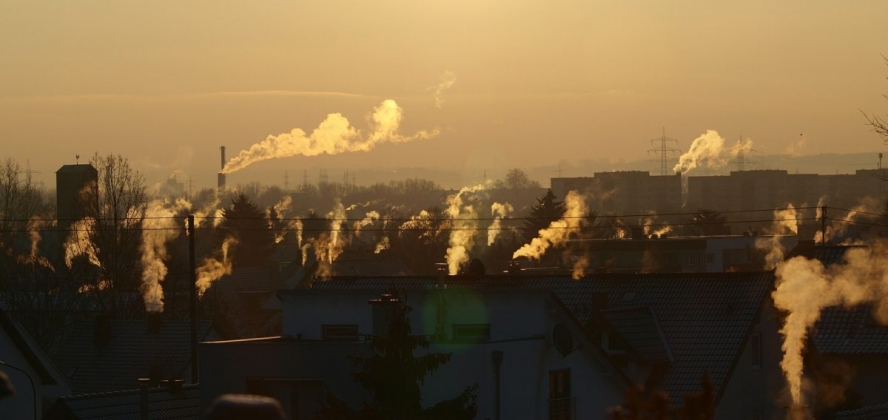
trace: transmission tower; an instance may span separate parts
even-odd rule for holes
[[[731,162],[735,167],[737,171],[746,171],[748,166],[759,166],[762,164],[758,159],[752,158],[748,155],[757,155],[758,151],[753,149],[745,150],[739,148],[736,155]],[[739,145],[742,143],[743,139],[742,134],[737,144]]]
[[[648,153],[657,156],[651,160],[660,164],[660,175],[663,176],[670,174],[669,166],[671,162],[677,159],[682,154],[681,150],[670,146],[670,143],[677,144],[677,139],[667,138],[665,134],[665,126],[660,138],[653,139],[649,141],[656,147],[648,150]]]

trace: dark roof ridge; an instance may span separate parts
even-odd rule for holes
[[[72,400],[90,398],[113,396],[126,395],[142,392],[140,388],[134,388],[136,389],[131,389],[108,391],[88,393],[67,395],[59,397],[59,399],[68,401]],[[164,391],[169,392],[174,390],[167,386],[147,387],[148,392],[157,392]],[[199,383],[195,383],[193,384],[184,384],[181,386],[181,390],[186,390],[199,389]]]

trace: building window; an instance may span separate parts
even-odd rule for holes
[[[322,330],[323,340],[334,341],[358,341],[359,339],[358,324],[326,324],[322,326]]]
[[[575,398],[571,397],[571,377],[569,368],[561,370],[554,370],[549,372],[549,396],[548,403],[550,420],[572,420],[575,418],[576,404]]]
[[[490,324],[453,324],[453,339],[456,341],[485,341],[490,340],[491,335],[490,332]]]
[[[751,346],[750,350],[752,355],[752,366],[753,370],[761,370],[762,364],[762,352],[761,333],[754,333],[751,338]]]

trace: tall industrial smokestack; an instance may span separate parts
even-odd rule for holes
[[[218,174],[217,186],[220,191],[225,189],[226,183],[226,174],[220,171]],[[224,169],[226,163],[225,150],[225,146],[220,146],[221,156],[221,164],[220,169]]]

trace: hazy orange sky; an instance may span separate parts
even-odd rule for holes
[[[402,167],[431,166],[460,171],[489,170],[493,176],[505,168],[605,159],[614,161],[644,159],[663,126],[683,150],[706,129],[714,129],[730,140],[748,136],[762,154],[784,153],[805,133],[802,154],[883,151],[882,140],[867,127],[859,109],[887,115],[888,69],[881,55],[888,54],[888,1],[769,1],[528,1],[522,0],[368,1],[9,1],[0,2],[0,132],[2,153],[51,176],[59,166],[95,152],[124,154],[151,178],[181,170],[202,186],[213,185],[219,163],[218,146],[227,145],[230,156],[263,138],[299,127],[310,131],[329,113],[340,112],[359,128],[366,128],[366,118],[383,99],[394,99],[404,108],[404,133],[440,126],[439,137],[402,144],[385,144],[370,152],[261,162],[231,176],[240,183],[287,170],[300,174],[305,167]],[[446,71],[453,71],[457,82],[443,94],[444,106],[436,108],[432,88]]]

